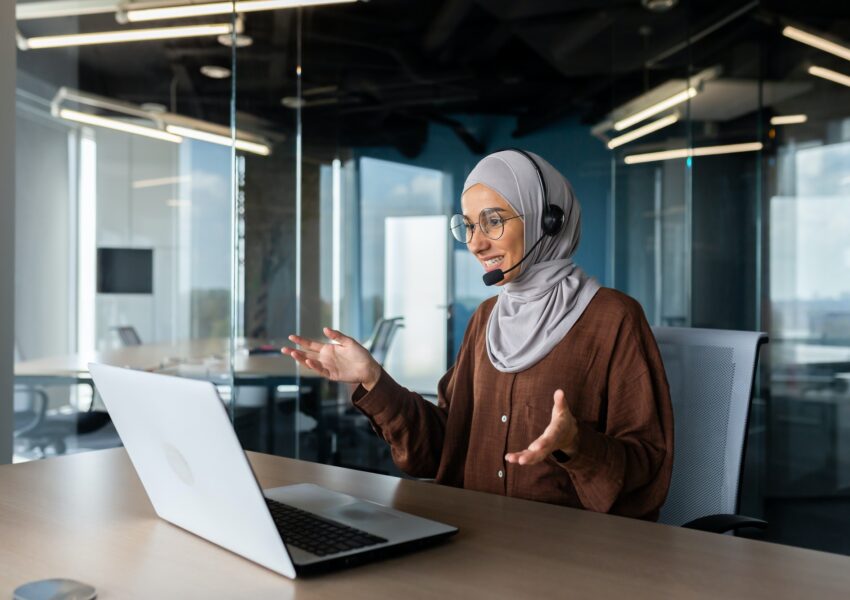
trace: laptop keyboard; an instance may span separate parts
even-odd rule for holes
[[[368,533],[315,515],[286,504],[266,498],[267,505],[280,534],[285,543],[299,548],[318,556],[326,556],[387,542],[388,540]]]

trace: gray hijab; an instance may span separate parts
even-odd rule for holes
[[[546,237],[519,268],[520,274],[502,288],[488,322],[486,339],[489,357],[496,370],[509,373],[522,371],[538,363],[563,339],[580,317],[600,287],[597,281],[586,274],[571,260],[580,240],[580,206],[568,181],[553,167],[539,156],[532,154],[545,180],[550,203],[562,207],[566,222],[559,235]],[[543,193],[535,169],[528,159],[517,151],[506,150],[489,155],[480,161],[466,179],[463,192],[479,182],[501,195],[519,215],[523,215],[525,252],[543,235],[541,222],[544,209]]]

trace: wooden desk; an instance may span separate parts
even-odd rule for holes
[[[850,558],[841,556],[592,513],[259,454],[249,455],[263,487],[309,481],[461,527],[458,535],[442,545],[400,557],[308,579],[288,580],[156,518],[123,448],[0,467],[0,597],[8,598],[16,585],[39,578],[70,577],[95,585],[101,600],[117,598],[277,598],[374,600],[378,598],[630,598],[762,598],[772,600],[787,598],[846,598],[850,589]]]

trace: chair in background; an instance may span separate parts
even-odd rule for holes
[[[45,390],[37,386],[15,384],[13,390],[13,434],[15,438],[26,439],[29,432],[35,429],[43,422],[49,402],[48,396]],[[17,339],[14,343],[14,363],[22,362],[23,358]]]
[[[123,347],[137,346],[141,345],[142,342],[134,326],[118,326],[113,328],[117,333],[121,342]]]
[[[368,419],[346,401],[344,404],[335,402],[331,407],[332,415],[325,411],[326,420],[330,425],[331,464],[383,474],[398,474],[392,462],[388,447],[373,431]],[[380,318],[376,323],[369,338],[362,344],[382,366],[385,362],[397,331],[404,326],[403,317]]]
[[[392,342],[398,329],[404,327],[403,317],[394,317],[390,318],[382,318],[377,321],[371,335],[364,344],[364,346],[382,366],[385,361]]]
[[[673,474],[669,493],[658,522],[720,533],[747,527],[765,528],[768,524],[761,520],[738,515],[741,478],[753,381],[760,347],[767,342],[767,334],[751,332],[670,327],[654,327],[654,332],[663,360],[669,384],[674,416],[675,436]]]
[[[50,408],[48,394],[42,386],[15,385],[14,412],[14,437],[16,446],[24,453],[34,452],[35,457],[47,456],[49,450],[58,455],[67,453],[70,441],[72,450],[91,450],[115,447],[122,445],[107,412],[93,409],[93,401],[88,411],[66,413]],[[23,356],[16,340],[15,345],[15,362],[23,360]]]

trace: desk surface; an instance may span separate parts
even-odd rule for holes
[[[0,597],[9,598],[15,586],[34,579],[68,576],[97,586],[99,598],[278,598],[355,599],[440,597],[445,598],[709,598],[845,598],[850,588],[850,561],[848,557],[706,533],[560,507],[259,454],[249,454],[263,488],[308,481],[459,526],[460,533],[442,545],[400,557],[308,579],[288,580],[156,518],[123,448],[20,464],[0,466]]]

